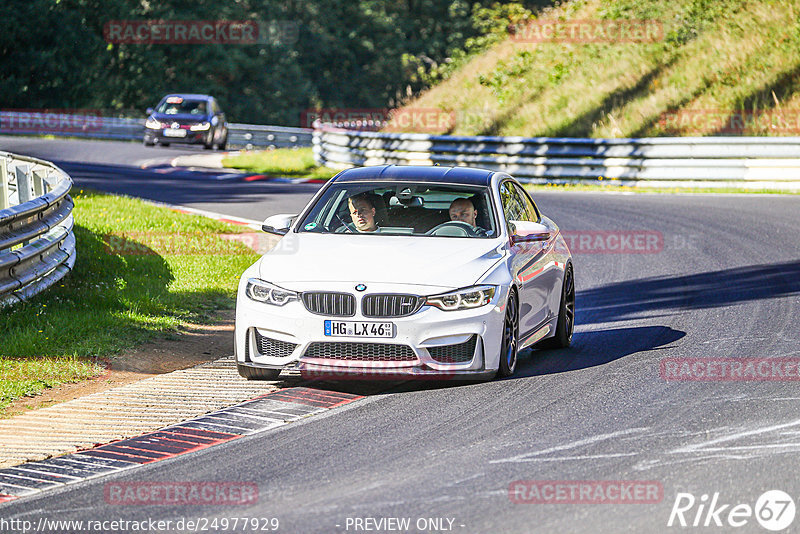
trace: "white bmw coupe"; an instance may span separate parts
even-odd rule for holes
[[[235,329],[235,351],[239,373],[249,379],[276,379],[283,368],[295,368],[308,375],[341,378],[419,377],[473,379],[512,376],[519,351],[529,346],[564,348],[571,343],[575,310],[575,289],[571,254],[555,223],[541,214],[531,198],[515,179],[505,173],[461,167],[381,166],[344,170],[323,186],[299,215],[275,215],[265,220],[263,230],[283,236],[279,244],[243,273],[238,290]]]

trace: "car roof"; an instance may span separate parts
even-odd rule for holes
[[[171,93],[164,96],[161,100],[171,97],[179,97],[190,100],[210,100],[214,98],[208,95],[200,94],[178,93]]]
[[[358,167],[344,170],[335,177],[335,182],[399,182],[403,181],[443,183],[490,186],[494,171],[463,167],[428,166],[385,165],[381,166]]]

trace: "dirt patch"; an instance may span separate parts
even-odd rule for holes
[[[230,355],[233,351],[234,310],[222,311],[213,325],[187,325],[186,329],[168,339],[163,339],[147,343],[136,349],[113,356],[110,360],[110,368],[104,375],[76,383],[64,384],[44,391],[37,395],[18,399],[6,408],[3,417],[11,417],[29,411],[74,399],[161,374],[193,366]]]

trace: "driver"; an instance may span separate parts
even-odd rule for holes
[[[467,198],[458,198],[453,200],[449,208],[449,214],[451,221],[465,222],[474,228],[479,235],[484,235],[488,232],[485,229],[481,228],[476,225],[477,215],[477,211],[471,200]]]

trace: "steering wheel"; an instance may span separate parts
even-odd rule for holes
[[[461,221],[447,221],[436,226],[425,233],[425,235],[459,237],[474,237],[478,235],[473,226],[468,223]]]

